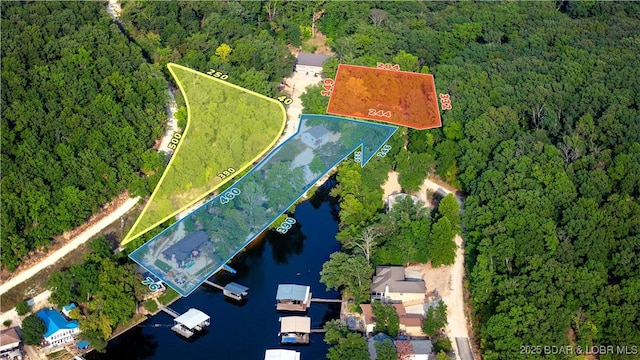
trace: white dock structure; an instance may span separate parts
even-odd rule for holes
[[[196,331],[201,331],[205,327],[210,325],[210,316],[201,311],[197,309],[191,308],[185,313],[179,316],[174,319],[175,325],[171,329],[184,337],[189,338],[194,335]]]
[[[265,352],[265,356],[264,360],[300,360],[300,353],[296,351],[292,350],[278,349],[267,349]]]

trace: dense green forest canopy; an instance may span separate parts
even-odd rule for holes
[[[1,37],[2,71],[1,125],[2,129],[2,202],[1,263],[12,271],[32,248],[49,246],[53,237],[78,225],[125,189],[144,194],[153,188],[164,167],[164,160],[151,148],[155,140],[161,136],[165,119],[166,82],[145,62],[140,47],[129,41],[107,15],[102,2],[2,2],[2,33]]]
[[[442,112],[444,128],[430,131],[399,130],[388,143],[393,147],[384,159],[375,159],[363,169],[340,168],[361,179],[361,192],[341,199],[351,213],[340,214],[361,229],[373,225],[383,209],[379,187],[389,169],[397,169],[404,190],[415,190],[431,170],[466,193],[463,221],[476,342],[485,359],[517,359],[521,345],[630,345],[640,343],[640,203],[640,122],[638,98],[640,91],[640,4],[633,2],[592,2],[570,1],[526,3],[420,2],[329,2],[254,1],[244,2],[125,2],[122,23],[137,45],[127,41],[97,3],[50,2],[2,3],[2,228],[2,263],[13,268],[30,248],[48,243],[51,236],[72,227],[123,188],[149,188],[139,174],[144,162],[163,165],[148,149],[161,132],[164,79],[159,75],[169,60],[204,71],[212,68],[230,75],[229,81],[271,96],[294,63],[286,44],[298,45],[307,36],[313,14],[323,13],[316,22],[337,55],[326,64],[325,76],[333,77],[338,62],[370,66],[378,62],[401,62],[403,69],[434,73],[438,93],[450,93],[452,110]],[[331,355],[336,358],[352,347],[360,357],[363,339],[348,335]],[[318,113],[324,110],[318,87],[305,97]],[[368,261],[360,254],[356,265]],[[145,64],[144,53],[154,64]]]
[[[512,359],[526,356],[519,353],[521,344],[558,345],[627,345],[640,343],[640,262],[636,255],[640,249],[640,123],[638,96],[640,89],[640,36],[639,5],[635,3],[591,2],[498,3],[390,2],[326,2],[319,28],[327,35],[340,61],[371,66],[377,61],[392,62],[403,50],[418,60],[418,67],[427,66],[435,76],[438,91],[450,94],[453,110],[443,112],[444,129],[433,131],[400,130],[394,140],[401,148],[388,166],[400,171],[400,184],[407,190],[414,190],[433,164],[438,175],[467,192],[464,226],[477,343],[485,359]],[[366,193],[376,188],[365,186],[358,197],[342,198],[341,220],[350,217],[362,227],[370,226],[382,205]],[[363,184],[376,179],[384,168],[369,168],[359,173]],[[304,101],[317,111],[323,111],[318,95],[307,94]],[[344,165],[338,172],[344,177],[354,170]],[[327,77],[333,76],[334,63],[326,65]],[[422,158],[426,168],[415,160]]]

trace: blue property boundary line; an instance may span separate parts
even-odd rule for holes
[[[235,182],[230,188],[211,199],[192,211],[191,213],[161,232],[149,241],[141,246],[128,256],[145,269],[153,274],[184,297],[188,296],[199,287],[209,278],[220,270],[249,244],[263,232],[306,193],[310,187],[348,157],[358,148],[362,147],[362,152],[361,166],[364,167],[376,154],[380,149],[391,137],[397,131],[398,127],[390,125],[374,123],[369,122],[328,115],[303,114],[300,118],[297,132],[280,145],[273,150],[246,174]],[[191,287],[189,291],[182,290],[171,281],[167,280],[164,276],[149,268],[141,261],[139,261],[133,257],[147,245],[159,237],[172,230],[174,226],[178,225],[185,219],[204,207],[209,205],[213,202],[218,200],[232,189],[237,186],[257,169],[261,168],[265,164],[273,158],[281,149],[284,146],[295,139],[301,132],[301,126],[305,120],[311,120],[317,118],[333,121],[350,122],[364,125],[368,127],[382,128],[387,129],[390,133],[381,141],[373,147],[370,155],[365,153],[365,141],[362,139],[350,149],[347,150],[346,154],[337,160],[322,173],[304,186],[304,190],[298,195],[259,230],[249,234],[247,239],[242,244],[238,246],[238,249],[225,259],[215,268],[202,277],[201,281]]]

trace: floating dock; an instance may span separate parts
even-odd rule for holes
[[[205,327],[210,325],[210,316],[197,309],[191,308],[188,311],[174,319],[175,325],[171,329],[186,338],[189,338],[194,335],[196,331],[202,331]],[[173,313],[178,314],[172,310],[164,306],[163,311],[171,314],[167,309],[171,310]]]
[[[208,280],[205,280],[204,283],[210,286],[223,291],[223,295],[234,300],[241,301],[245,300],[248,295],[249,288],[239,284],[232,282],[223,287],[223,286],[212,282]]]
[[[281,311],[292,311],[303,312],[307,310],[311,303],[311,297],[312,295],[309,286],[290,284],[279,284],[278,287],[276,297],[276,310]]]
[[[280,335],[282,344],[308,344],[309,342],[311,330],[311,317],[293,316],[280,318],[281,326]]]
[[[300,353],[296,351],[292,350],[278,349],[267,349],[265,352],[265,356],[264,360],[300,360]]]

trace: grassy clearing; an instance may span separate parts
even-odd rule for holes
[[[152,299],[144,302],[143,305],[144,308],[151,313],[154,313],[158,310],[158,306],[157,302],[153,299]]]
[[[164,294],[161,295],[158,299],[162,305],[166,305],[165,306],[169,304],[180,296],[175,290],[169,287],[167,287],[167,289]]]
[[[248,167],[272,147],[283,131],[286,118],[284,107],[277,101],[184,67],[169,63],[168,68],[174,76],[187,102],[188,116],[188,125],[172,158],[145,210],[127,238],[127,242],[191,205],[228,181]],[[230,168],[232,169],[228,176],[217,176]]]

